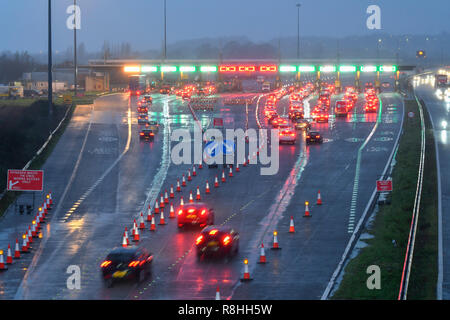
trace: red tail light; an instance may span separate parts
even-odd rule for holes
[[[183,214],[183,210],[179,210],[178,213],[178,215],[182,215]]]
[[[209,234],[210,235],[214,235],[219,231],[216,229],[214,229],[210,231]]]
[[[317,135],[316,138],[317,138],[321,137]]]
[[[130,262],[128,266],[130,267],[134,267],[139,266],[137,265],[141,262],[139,261],[133,261],[131,262]]]
[[[149,134],[152,136],[154,136],[154,133],[152,132]]]
[[[308,136],[307,134],[306,138],[310,138],[309,134]]]
[[[204,209],[201,211],[201,215],[205,215],[206,211],[206,209]]]
[[[231,241],[231,237],[227,235],[227,236],[224,237],[223,241],[223,245],[225,245],[225,246],[229,244]]]
[[[190,209],[189,208],[188,213],[192,213],[195,212],[195,209]]]
[[[141,131],[140,136],[144,136],[144,133],[142,132]]]
[[[196,241],[196,245],[198,245],[202,242],[204,238],[203,235],[201,235],[197,237]]]
[[[104,268],[110,265],[112,262],[108,260],[107,260],[103,262],[102,261],[101,267]]]

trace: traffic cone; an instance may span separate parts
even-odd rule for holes
[[[147,221],[150,222],[151,220],[151,209],[150,205],[148,205],[147,216]]]
[[[177,181],[177,185],[176,190],[177,192],[181,192],[180,182],[178,178]]]
[[[170,192],[169,196],[172,200],[174,197],[173,184],[172,186],[171,184],[170,188]]]
[[[215,177],[214,187],[217,188],[219,187],[219,184],[217,174]]]
[[[305,201],[305,210],[304,217],[311,217],[309,210],[309,202],[307,201]]]
[[[36,238],[37,236],[35,224],[35,220],[32,221],[31,230],[31,234],[33,238]]]
[[[199,191],[199,186],[197,186],[196,200],[200,201],[201,200],[200,189]]]
[[[217,287],[216,291],[215,300],[221,300],[220,295],[219,287]]]
[[[221,179],[222,183],[225,183],[226,181],[224,171],[223,169],[222,174],[222,178]]]
[[[4,261],[3,254],[3,250],[0,250],[0,271],[3,271],[8,269],[5,264]]]
[[[28,247],[27,238],[25,234],[23,236],[23,242],[22,246],[21,253],[28,253],[29,251],[28,252]]]
[[[195,166],[193,166],[193,171],[192,175],[195,176],[197,175],[196,172]]]
[[[160,208],[164,208],[165,205],[163,195],[161,192],[160,201]]]
[[[231,166],[230,165],[229,172],[229,177],[233,177],[233,174]]]
[[[50,197],[48,193],[46,196],[46,201],[48,209],[49,210],[51,210],[50,199]]]
[[[155,202],[154,213],[157,214],[160,212],[158,201]]]
[[[292,215],[290,221],[289,233],[295,233],[294,221]]]
[[[126,232],[124,232],[122,243],[122,247],[126,247],[128,246],[127,235],[126,237]]]
[[[184,174],[182,176],[182,186],[185,187],[186,186],[186,182]]]
[[[50,190],[49,195],[49,201],[51,207],[53,204],[52,198],[52,194]]]
[[[244,262],[244,273],[243,278],[242,278],[239,280],[243,282],[245,281],[249,281],[253,280],[250,276],[248,266],[248,259],[245,259]]]
[[[134,233],[136,232],[137,229],[138,231],[137,222],[136,224],[136,219],[134,219],[133,224],[133,231],[134,229],[133,235],[134,237]]]
[[[188,171],[188,181],[191,181],[192,179],[191,174],[189,169]]]
[[[14,258],[16,259],[20,259],[20,257],[19,242],[17,238],[16,237],[15,249]]]
[[[167,204],[169,203],[169,200],[167,190],[165,190],[164,199],[164,203]]]
[[[260,257],[258,263],[261,264],[265,264],[266,262],[266,258],[264,248],[263,242],[261,245],[260,253]]]
[[[126,244],[129,245],[129,240],[127,227],[125,227],[125,234]]]
[[[31,243],[33,242],[32,237],[32,233],[30,225],[28,228],[28,242]]]
[[[45,202],[44,205],[43,203],[41,207],[43,208],[43,212],[46,214],[48,214],[48,210],[46,206],[45,207]]]
[[[202,169],[203,167],[201,162],[199,165],[199,169]]]
[[[274,231],[273,234],[273,245],[271,249],[277,250],[282,248],[280,247],[279,246],[279,245],[277,237],[277,231]]]
[[[206,181],[206,184],[205,193],[208,194],[210,193],[210,190],[208,181]]]
[[[192,203],[194,202],[193,198],[192,189],[190,192],[189,198],[189,202]]]
[[[317,205],[322,205],[321,194],[319,189],[317,199]]]
[[[140,216],[139,229],[145,229],[145,224],[143,214],[141,211]]]
[[[137,228],[136,227],[133,239],[134,242],[138,242],[140,240],[139,229]]]
[[[156,231],[156,226],[155,222],[154,215],[152,215],[151,225],[150,227],[150,231]]]
[[[184,206],[184,200],[182,196],[180,198],[180,206]]]
[[[12,264],[13,260],[13,257],[12,257],[10,244],[8,244],[7,255],[6,260],[6,264]]]
[[[247,165],[247,161],[244,157],[244,161],[243,166],[246,167]]]
[[[164,215],[164,211],[162,210],[161,212],[159,225],[163,225],[167,224],[165,222]]]
[[[170,206],[170,211],[169,218],[175,218],[175,214],[173,206],[173,203],[171,203]]]
[[[236,172],[240,172],[239,164],[236,164]]]

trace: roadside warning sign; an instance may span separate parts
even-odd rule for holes
[[[377,191],[380,192],[385,192],[392,191],[392,180],[377,180]]]
[[[13,170],[9,169],[7,175],[7,191],[43,191],[43,184],[44,170]]]

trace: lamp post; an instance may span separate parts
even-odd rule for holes
[[[166,36],[166,0],[164,0],[164,50],[163,55],[164,61],[165,61],[167,57],[167,53]]]
[[[74,27],[74,96],[78,95],[77,94],[77,72],[78,74],[77,65],[77,37],[76,33],[77,27],[77,19],[76,15],[77,11],[76,6],[76,0],[74,0],[74,22],[75,20]]]
[[[297,59],[301,58],[300,57],[300,53],[299,36],[299,12],[301,5],[301,4],[297,3],[299,4],[296,4],[298,16],[297,19]]]
[[[53,115],[52,96],[52,41],[51,32],[52,34],[51,27],[51,0],[48,0],[48,109],[49,107],[48,113],[50,117]]]

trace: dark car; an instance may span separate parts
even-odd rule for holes
[[[30,90],[25,90],[23,91],[24,97],[29,97],[33,98],[42,96],[41,95],[41,92],[37,90],[32,89]]]
[[[311,129],[311,125],[309,121],[306,119],[299,119],[295,122],[294,123],[294,128],[297,130],[303,130],[307,131]]]
[[[196,203],[190,203],[186,204],[178,209],[177,214],[177,222],[179,229],[186,225],[198,225],[201,227],[214,224],[214,210],[208,207],[205,203],[198,202]]]
[[[144,281],[147,276],[151,275],[151,266],[153,258],[152,254],[148,252],[144,247],[118,247],[113,249],[107,256],[100,266],[102,275],[104,282],[107,287],[112,287],[115,282],[121,280],[134,280],[138,282]]]
[[[306,135],[306,144],[315,143],[323,143],[323,138],[319,132],[311,131]]]
[[[201,233],[196,239],[196,243],[197,257],[199,258],[203,256],[231,256],[236,255],[239,249],[239,233],[230,227],[213,225],[204,228]]]
[[[140,132],[140,139],[150,140],[154,138],[155,134],[152,129],[142,129]]]

